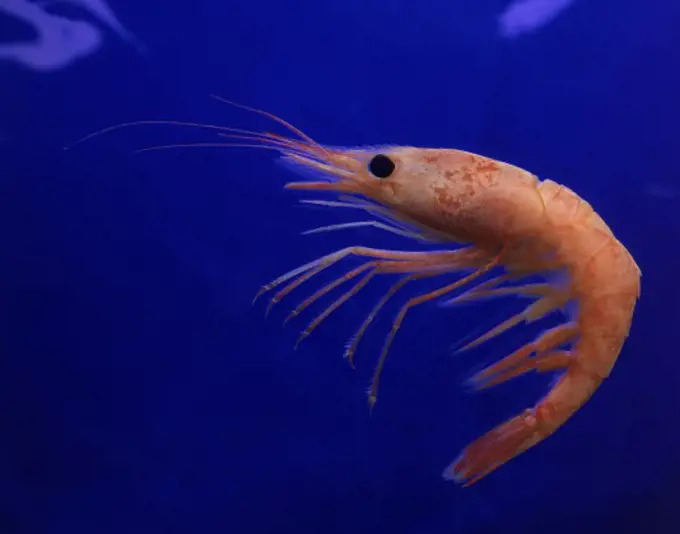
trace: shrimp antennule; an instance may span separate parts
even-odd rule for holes
[[[213,94],[210,94],[211,97],[223,103],[255,113],[262,115],[275,121],[282,125],[318,149],[328,157],[330,157],[330,155],[326,149],[301,130],[283,119],[272,113],[259,109],[234,102]]]
[[[140,152],[163,149],[195,147],[211,147],[224,148],[228,147],[241,148],[265,148],[281,150],[285,155],[290,155],[304,156],[327,161],[331,158],[329,151],[298,128],[272,113],[231,101],[215,95],[209,95],[214,99],[241,109],[262,115],[280,124],[296,135],[300,137],[302,141],[287,138],[279,134],[266,132],[262,133],[244,129],[204,123],[170,120],[146,120],[126,122],[106,127],[85,136],[70,145],[66,146],[63,150],[68,150],[93,138],[116,130],[139,125],[166,125],[185,126],[219,131],[220,135],[261,142],[263,144],[228,144],[208,143],[172,144],[146,148],[135,151]]]

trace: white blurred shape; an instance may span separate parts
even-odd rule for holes
[[[503,37],[511,39],[518,37],[524,34],[534,32],[552,21],[576,1],[574,0],[515,0],[498,18],[499,32]]]
[[[50,0],[43,2],[43,5],[62,3],[66,3],[81,7],[87,11],[120,37],[120,38],[136,48],[141,53],[145,53],[145,46],[130,32],[125,28],[115,14],[104,0]]]
[[[38,34],[36,41],[5,44],[0,45],[0,60],[13,60],[37,71],[49,71],[61,69],[74,61],[95,51],[101,45],[102,39],[101,33],[93,26],[85,22],[75,21],[47,13],[39,6],[24,0],[0,0],[0,9],[13,15],[32,25]]]
[[[36,71],[45,72],[59,70],[78,60],[94,53],[100,48],[103,42],[103,36],[100,30],[93,25],[85,21],[74,20],[46,12],[44,7],[52,2],[32,2],[28,0],[0,0],[0,10],[16,17],[33,26],[38,36],[33,42],[19,42],[0,45],[0,60],[12,60]],[[79,6],[87,10],[98,20],[142,52],[144,48],[134,36],[125,29],[115,15],[103,0],[61,0],[64,2]]]

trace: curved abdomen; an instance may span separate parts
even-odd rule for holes
[[[568,289],[575,304],[573,319],[578,323],[579,337],[574,347],[574,354],[583,368],[601,378],[607,378],[616,360],[630,328],[634,308],[640,292],[640,270],[632,257],[606,224],[590,205],[569,189],[547,179],[539,184],[538,190],[546,207],[545,218],[544,238],[550,241],[558,259],[568,272]]]

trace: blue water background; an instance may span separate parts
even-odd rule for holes
[[[0,312],[0,531],[4,534],[270,533],[435,534],[621,532],[668,533],[679,532],[680,465],[678,323],[680,125],[680,6],[673,2],[581,0],[543,30],[511,41],[500,38],[494,20],[507,1],[259,1],[123,2],[111,2],[120,18],[150,47],[146,57],[113,38],[96,55],[49,75],[0,63]],[[519,310],[514,300],[447,310],[428,304],[408,315],[388,360],[377,406],[369,419],[365,391],[395,306],[374,323],[358,353],[356,372],[342,359],[343,345],[386,286],[381,280],[338,311],[294,352],[295,336],[312,316],[279,326],[303,290],[263,319],[263,304],[251,308],[252,296],[262,284],[295,266],[349,244],[414,249],[419,245],[377,230],[363,229],[305,237],[302,230],[355,218],[354,213],[298,207],[298,195],[281,187],[294,176],[265,151],[193,150],[132,154],[133,149],[154,144],[215,139],[208,134],[173,127],[144,127],[111,133],[64,153],[61,147],[103,126],[130,120],[166,118],[272,130],[271,122],[209,99],[209,92],[272,111],[329,145],[399,144],[454,147],[508,161],[573,188],[597,209],[635,258],[643,271],[642,294],[630,337],[612,375],[591,400],[559,433],[469,489],[442,481],[440,473],[468,442],[539,399],[552,378],[531,375],[474,395],[461,385],[471,372],[511,351],[557,319],[511,332],[468,354],[452,357],[454,344]]]

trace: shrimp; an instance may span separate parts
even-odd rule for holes
[[[303,201],[324,207],[360,210],[378,219],[315,228],[314,233],[366,226],[393,232],[410,239],[442,244],[442,249],[423,251],[387,250],[356,245],[338,250],[285,273],[260,289],[255,298],[276,289],[267,310],[302,284],[349,256],[364,258],[364,263],[323,286],[291,311],[288,320],[337,287],[354,279],[355,283],[306,326],[297,343],[312,333],[330,314],[354,296],[377,275],[394,274],[401,275],[370,311],[345,349],[345,356],[353,367],[356,349],[367,328],[388,300],[410,282],[459,272],[459,279],[407,300],[397,313],[382,348],[368,393],[369,408],[375,406],[380,378],[390,347],[408,312],[419,305],[445,297],[452,303],[512,295],[534,299],[526,308],[460,349],[469,350],[521,323],[536,321],[552,312],[570,310],[565,321],[473,376],[470,381],[475,389],[485,389],[533,371],[561,373],[548,393],[538,403],[470,443],[442,473],[443,478],[468,487],[553,434],[582,407],[612,370],[630,330],[635,305],[639,297],[641,271],[630,254],[592,207],[572,190],[549,179],[543,180],[516,166],[462,150],[400,146],[338,148],[322,145],[274,114],[219,99],[270,118],[287,127],[296,137],[192,123],[167,122],[218,130],[221,137],[240,139],[239,143],[202,143],[191,145],[168,145],[151,149],[179,146],[236,146],[259,147],[277,151],[283,159],[306,171],[313,171],[314,178],[285,184],[289,189],[337,194],[336,200],[317,199]],[[529,277],[540,277],[544,282],[527,283]]]

